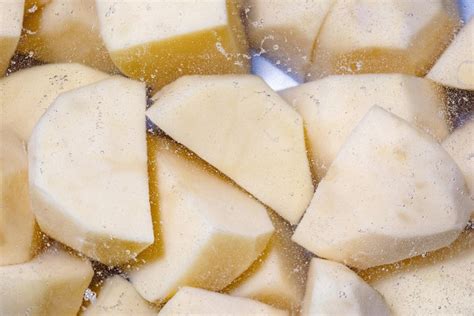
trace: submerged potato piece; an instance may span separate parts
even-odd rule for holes
[[[270,315],[281,316],[290,315],[286,311],[278,309],[254,300],[217,293],[201,289],[188,287],[182,287],[177,293],[160,311],[160,315],[226,315],[257,315],[261,316]]]
[[[2,0],[0,3],[0,76],[3,76],[9,65],[11,58],[14,54],[21,34],[23,18],[23,12],[24,0]]]
[[[191,3],[184,1],[167,1],[163,0],[134,2],[119,0],[96,0],[97,11],[100,23],[100,30],[106,46],[115,65],[126,75],[133,78],[143,80],[153,87],[155,91],[183,75],[196,74],[249,73],[249,59],[243,25],[240,19],[240,1],[234,0],[224,0],[202,1],[198,3]]]
[[[386,1],[362,0],[336,0],[335,4],[330,11],[319,34],[313,53],[313,63],[310,80],[315,80],[331,74],[376,73],[389,73],[393,72],[424,76],[449,42],[459,23],[455,2],[447,0],[409,1],[390,0]]]
[[[367,315],[390,316],[390,311],[382,296],[362,279],[354,272],[342,264],[323,259],[313,258],[310,264],[305,296],[301,316],[320,315]]]
[[[474,18],[471,18],[470,20],[461,30],[456,36],[451,44],[444,52],[427,75],[427,78],[446,86],[459,89],[474,90]]]
[[[95,316],[120,315],[124,316],[135,315],[139,316],[152,315],[156,315],[159,313],[152,306],[139,295],[132,285],[132,284],[120,276],[117,275],[106,279],[101,287],[97,298],[88,306],[86,310],[82,315],[87,316]]]
[[[324,176],[338,152],[351,132],[372,106],[377,105],[391,112],[426,131],[438,140],[443,140],[449,133],[449,128],[445,115],[444,95],[442,89],[428,80],[408,75],[398,74],[362,74],[360,75],[335,75],[285,90],[279,93],[288,103],[293,105],[303,118],[307,134],[313,169],[320,179]]]
[[[53,101],[60,93],[96,82],[109,77],[107,74],[79,64],[52,64],[48,65],[37,66],[16,72],[5,78],[0,79],[0,87],[3,91],[2,99],[0,97],[0,108],[2,115],[1,119],[2,127],[7,127],[16,133],[23,140],[27,141],[36,123]]]
[[[249,0],[247,6],[248,33],[250,46],[258,53],[263,54],[291,75],[303,80],[310,65],[313,47],[322,24],[334,0],[296,0],[291,1],[285,0]]]
[[[107,51],[101,38],[95,6],[95,0],[51,0],[41,5],[37,3],[28,3],[25,7],[24,30],[18,46],[19,51],[26,54],[33,54],[34,58],[46,62],[56,63],[67,62],[80,63],[108,72],[114,71],[115,67]]]
[[[291,223],[297,223],[310,201],[313,192],[313,188],[305,144],[302,118],[260,78],[252,75],[228,76],[189,76],[181,78],[169,85],[154,96],[155,104],[147,110],[147,117],[173,138],[187,147],[233,180],[239,185]]]
[[[34,250],[35,220],[30,207],[28,191],[28,162],[25,144],[12,132],[5,130],[0,130],[0,188],[1,192],[0,199],[0,265],[16,264],[29,261],[33,254]]]
[[[93,276],[93,270],[90,261],[78,258],[63,251],[55,249],[50,249],[27,263],[5,266],[0,266],[0,315],[54,315],[71,316],[77,314],[82,302],[83,295]]]
[[[470,214],[468,191],[461,172],[450,156],[436,141],[423,132],[413,127],[405,121],[375,105],[354,130],[341,149],[326,175],[319,184],[317,190],[309,207],[293,236],[294,241],[321,257],[341,262],[354,267],[365,268],[394,262],[446,246],[455,240],[467,223]]]
[[[263,205],[228,182],[222,179],[210,170],[205,170],[202,162],[193,161],[187,158],[189,153],[164,138],[157,138],[152,140],[150,151],[151,194],[156,238],[155,244],[138,257],[138,265],[131,267],[129,273],[132,284],[146,300],[159,303],[165,301],[177,291],[179,287],[186,285],[215,290],[221,290],[247,269],[265,248],[274,230],[271,222]]]
[[[153,242],[153,231],[149,205],[145,119],[146,98],[144,84],[120,77],[115,77],[88,86],[66,92],[60,95],[41,118],[34,129],[28,145],[30,193],[33,210],[41,230],[53,238],[105,264],[113,265],[125,262],[131,259]]]

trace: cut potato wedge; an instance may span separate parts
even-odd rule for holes
[[[134,315],[141,316],[149,316],[158,314],[157,309],[153,307],[139,295],[130,282],[117,275],[106,279],[100,289],[98,297],[88,306],[86,310],[82,315],[87,316],[109,316],[107,315],[126,316]]]
[[[15,132],[23,140],[28,140],[34,127],[38,120],[58,95],[61,93],[105,79],[109,77],[108,75],[85,66],[77,64],[53,64],[49,65],[38,66],[28,69],[22,70],[12,74],[5,78],[0,79],[0,87],[3,91],[2,99],[0,97],[0,107],[2,115],[1,119],[2,127],[8,128]]]
[[[249,73],[249,59],[243,25],[240,19],[240,1],[234,0],[226,0],[202,1],[198,4],[180,1],[163,1],[165,0],[135,2],[116,0],[96,0],[97,11],[100,23],[100,30],[107,48],[114,63],[127,76],[145,81],[157,91],[165,85],[184,75],[193,74]]]
[[[83,295],[93,276],[93,270],[89,261],[78,258],[61,250],[50,249],[28,263],[6,266],[0,266],[0,315],[51,315],[72,316],[77,314],[82,302]]]
[[[433,139],[423,132],[413,127],[405,121],[375,105],[365,116],[349,137],[341,149],[326,175],[319,184],[317,190],[309,207],[293,236],[294,241],[321,257],[341,262],[357,268],[365,268],[394,262],[447,246],[454,241],[467,224],[470,212],[468,191],[461,172],[447,152]]]
[[[30,192],[32,206],[41,230],[55,239],[105,264],[114,265],[130,260],[153,242],[153,231],[149,205],[145,116],[146,98],[144,84],[120,77],[115,77],[84,87],[63,93],[53,103],[35,127],[29,142],[29,170]]]
[[[0,130],[0,141],[1,145],[0,156],[0,188],[1,192],[0,205],[0,265],[16,264],[25,262],[30,260],[34,251],[35,223],[35,219],[30,207],[28,189],[28,161],[25,144],[13,133],[7,130]]]
[[[438,140],[442,140],[448,136],[449,128],[445,115],[444,94],[441,88],[428,80],[407,75],[399,74],[364,74],[360,75],[336,75],[288,89],[279,93],[288,103],[293,105],[303,117],[307,134],[312,165],[317,177],[322,178],[325,174],[350,133],[373,105],[377,105],[395,114],[426,131]]]
[[[286,311],[277,309],[268,305],[259,302],[244,298],[236,297],[208,291],[202,289],[187,287],[183,287],[178,292],[160,311],[160,315],[226,315],[255,315],[264,316],[269,315],[281,316],[290,315]]]
[[[331,74],[378,73],[389,73],[393,72],[424,76],[449,42],[460,21],[458,16],[455,2],[444,0],[410,1],[389,0],[385,1],[363,0],[336,0],[336,4],[331,9],[319,34],[314,50],[312,59],[313,63],[310,80],[315,80]]]
[[[427,78],[446,86],[459,89],[474,90],[474,18],[471,18],[469,22],[462,28],[448,48],[447,48],[427,75]]]
[[[305,296],[301,316],[322,315],[368,315],[387,316],[391,315],[390,311],[383,298],[378,292],[371,287],[354,272],[342,264],[323,259],[313,258],[311,262],[308,277]]]
[[[18,48],[20,52],[31,55],[35,58],[44,62],[59,63],[66,62],[81,63],[106,72],[113,72],[115,67],[101,38],[95,6],[95,0],[51,0],[41,6],[36,3],[29,3],[25,8],[24,30]]]
[[[140,255],[136,265],[131,267],[129,273],[132,284],[147,301],[159,303],[165,301],[177,291],[179,287],[187,285],[214,290],[221,290],[247,269],[265,248],[273,233],[274,229],[263,205],[218,176],[213,171],[204,169],[204,163],[193,161],[187,158],[190,154],[164,138],[152,139],[150,154],[151,192],[156,239],[155,244]]]
[[[23,20],[23,12],[24,0],[2,0],[0,3],[0,76],[3,76],[9,65],[11,57],[14,55],[21,33]]]
[[[250,75],[227,75],[225,76],[189,76],[181,78],[169,85],[154,96],[155,104],[147,110],[147,117],[178,142],[184,145],[225,174],[243,188],[291,223],[297,223],[311,199],[313,188],[310,170],[306,152],[302,118],[260,78]]]

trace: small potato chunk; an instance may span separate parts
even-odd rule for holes
[[[0,188],[1,192],[0,207],[0,266],[4,265],[22,263],[30,260],[34,251],[35,223],[35,219],[30,207],[28,189],[28,162],[25,144],[12,132],[5,130],[0,130]]]
[[[454,39],[454,40],[437,61],[426,77],[440,84],[454,88],[469,90],[474,90],[474,18],[471,18],[469,22],[464,26]]]
[[[96,4],[100,25],[100,30],[106,46],[114,63],[124,74],[132,78],[143,80],[153,87],[155,92],[167,84],[184,75],[196,74],[247,73],[250,69],[248,50],[242,22],[240,18],[240,0],[219,0],[194,2],[180,1],[167,1],[163,0],[149,1],[96,0]]]
[[[41,230],[53,238],[105,264],[114,265],[125,262],[131,259],[153,242],[153,231],[150,210],[148,188],[146,133],[144,112],[146,105],[145,86],[141,83],[120,77],[115,77],[88,86],[66,92],[60,95],[41,118],[34,129],[28,145],[30,193],[33,210]]]
[[[93,276],[93,270],[89,261],[75,257],[61,250],[49,249],[44,253],[27,263],[5,266],[0,266],[0,315],[51,315],[72,316],[77,314],[82,302],[83,295]]]
[[[67,62],[80,63],[108,72],[114,71],[115,67],[105,47],[100,34],[97,15],[95,8],[95,0],[50,0],[43,4],[38,4],[37,1],[25,5],[24,31],[17,49],[24,54],[33,54],[34,58],[46,62],[56,63]]]
[[[293,236],[293,240],[317,255],[361,269],[394,262],[446,246],[456,239],[468,222],[470,212],[468,191],[461,172],[446,151],[431,137],[398,117],[375,105],[366,115],[348,138],[325,176],[320,183],[309,207]]]
[[[100,289],[97,299],[90,304],[82,315],[87,316],[103,316],[114,315],[131,316],[129,315],[146,316],[156,315],[159,313],[151,305],[140,296],[130,282],[119,276],[113,276],[104,281],[104,282]]]
[[[310,80],[315,80],[331,74],[378,73],[389,73],[393,72],[424,76],[448,43],[460,22],[457,12],[455,1],[445,0],[410,1],[390,0],[380,1],[368,0],[337,0],[327,16],[316,43],[312,59],[313,63]]]
[[[310,264],[305,296],[301,316],[322,315],[358,315],[362,316],[366,315],[389,316],[390,312],[382,296],[362,279],[354,272],[342,264],[323,259],[313,258]]]
[[[49,64],[18,71],[5,78],[0,79],[0,87],[3,93],[0,99],[0,108],[2,115],[1,119],[2,127],[7,127],[16,133],[23,141],[28,141],[34,126],[56,97],[61,93],[105,79],[109,77],[107,74],[79,64]]]
[[[292,224],[297,223],[310,201],[313,191],[312,180],[305,145],[303,122],[300,116],[259,77],[250,75],[229,75],[225,76],[189,76],[181,78],[169,85],[154,96],[155,103],[147,112],[148,118],[174,139],[187,147],[209,163],[218,169],[259,200],[270,207]]]
[[[230,296],[201,289],[188,287],[183,287],[178,292],[160,311],[160,315],[164,316],[169,315],[231,315],[239,316],[243,315],[276,316],[281,316],[290,315],[286,311],[277,309],[268,305],[252,300],[244,298]]]
[[[304,79],[311,61],[313,47],[322,24],[330,8],[333,4],[335,0],[295,0],[291,1],[285,0],[250,0],[247,7],[248,25],[248,33],[250,46],[259,54],[263,54],[292,76],[296,77],[300,80]]]
[[[408,75],[398,74],[363,74],[361,75],[335,75],[282,91],[280,94],[288,103],[293,105],[303,117],[307,134],[312,165],[317,177],[322,178],[325,174],[350,133],[373,105],[377,105],[391,112],[426,131],[438,140],[442,140],[449,135],[449,127],[445,118],[444,93],[440,87],[428,80]]]
[[[249,267],[265,248],[272,235],[274,229],[263,205],[251,197],[217,175],[211,170],[205,170],[203,161],[193,161],[188,158],[191,153],[163,138],[152,139],[150,152],[151,194],[155,227],[155,244],[138,257],[137,264],[129,269],[130,280],[137,290],[147,301],[160,303],[168,299],[182,286],[188,285],[217,291],[224,288]]]
[[[11,57],[14,55],[21,33],[22,28],[24,0],[2,0],[0,3],[0,76],[3,76],[9,65]]]

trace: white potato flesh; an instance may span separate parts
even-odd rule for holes
[[[295,0],[291,1],[285,0],[249,0],[247,6],[246,12],[247,17],[249,42],[250,46],[259,54],[263,54],[270,59],[289,74],[303,80],[310,65],[313,47],[316,41],[319,32],[325,18],[330,8],[333,4],[335,0]]]
[[[57,315],[72,316],[77,314],[81,305],[84,293],[92,279],[94,273],[91,264],[88,260],[80,259],[61,250],[50,249],[29,262],[15,265],[0,266],[0,315]]]
[[[132,284],[120,276],[116,275],[105,280],[100,289],[97,298],[90,304],[82,315],[87,316],[94,316],[121,315],[125,316],[130,315],[145,316],[158,315],[157,308],[152,307],[152,305],[142,298],[133,287]]]
[[[311,203],[293,236],[293,240],[320,257],[330,259],[361,269],[394,262],[447,246],[456,239],[468,222],[470,212],[468,191],[461,172],[447,152],[431,137],[398,117],[375,105],[365,116],[349,137],[337,156],[326,175],[319,184]]]
[[[428,78],[445,86],[461,89],[474,90],[474,18],[471,18],[470,20],[461,30],[456,36],[451,44],[444,52],[427,75]]]
[[[289,315],[288,311],[281,310],[259,302],[245,298],[231,296],[196,288],[186,287],[182,287],[178,292],[160,311],[160,315],[164,316],[169,315],[225,315],[236,315],[282,316]]]
[[[312,180],[305,145],[303,122],[299,114],[295,111],[259,77],[250,75],[224,75],[220,76],[189,76],[180,78],[156,94],[153,98],[156,103],[146,111],[149,119],[174,139],[185,146],[226,175],[247,191],[291,223],[297,223],[310,201],[313,191]]]
[[[309,270],[305,296],[301,316],[320,315],[370,315],[387,316],[392,315],[382,296],[355,273],[344,265],[339,263],[323,259],[313,258],[311,261]]]
[[[249,267],[265,248],[273,233],[274,229],[263,205],[251,197],[217,175],[211,170],[205,170],[204,163],[188,160],[189,153],[169,141],[162,138],[152,139],[150,144],[151,178],[151,195],[155,227],[156,243],[138,257],[137,264],[129,269],[130,280],[142,297],[151,302],[159,303],[167,300],[182,286],[188,285],[217,291],[223,289]]]
[[[444,0],[410,1],[388,0],[384,1],[364,0],[336,0],[335,4],[331,9],[326,18],[313,51],[313,63],[310,80],[315,80],[331,74],[378,73],[405,73],[420,76],[424,76],[451,39],[460,22],[454,1]]]
[[[449,126],[445,117],[444,91],[431,81],[409,75],[399,74],[362,74],[360,75],[337,75],[331,76],[281,91],[280,94],[289,104],[293,105],[303,118],[307,135],[312,166],[317,177],[322,178],[325,174],[350,133],[373,105],[377,105],[391,112],[426,131],[438,140],[442,140],[449,135]]]
[[[24,0],[1,0],[0,5],[0,77],[3,76],[9,65],[11,59],[15,52],[21,34],[23,19],[23,14]]]
[[[0,188],[1,192],[0,199],[0,265],[16,264],[25,262],[30,260],[34,251],[35,223],[35,219],[30,207],[28,189],[28,160],[26,150],[26,145],[13,133],[7,130],[0,130]]]
[[[44,113],[57,96],[61,93],[105,79],[109,77],[107,74],[79,64],[51,64],[47,65],[37,66],[16,72],[5,78],[0,79],[0,87],[3,91],[2,99],[0,97],[0,108],[2,115],[2,127],[6,127],[12,130],[24,141],[28,140],[34,127],[38,120]]]
[[[150,210],[148,190],[146,133],[144,112],[146,105],[145,86],[141,83],[120,77],[116,77],[63,93],[57,98],[35,126],[28,145],[30,193],[33,211],[41,230],[53,238],[88,256],[105,264],[113,265],[125,262],[131,259],[153,242],[153,231]]]

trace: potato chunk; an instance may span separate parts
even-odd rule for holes
[[[84,87],[66,92],[60,95],[41,118],[34,129],[28,145],[30,192],[32,206],[41,230],[50,236],[100,262],[111,265],[125,262],[131,259],[153,242],[153,234],[148,191],[146,134],[144,113],[146,105],[145,88],[143,84],[120,77],[115,77]]]
[[[313,64],[310,80],[315,80],[331,74],[376,73],[389,73],[393,72],[424,76],[449,42],[459,23],[455,2],[444,0],[410,1],[388,0],[384,1],[364,0],[337,0],[327,16],[316,43],[312,58]]]
[[[149,301],[158,303],[166,300],[176,292],[180,286],[186,285],[215,290],[221,290],[247,269],[265,248],[272,235],[274,229],[263,205],[218,176],[213,171],[204,169],[202,162],[191,161],[186,157],[190,154],[169,141],[162,138],[155,139],[150,151],[151,193],[155,226],[155,244],[138,257],[137,266],[131,267],[129,274],[132,283],[141,295]]]
[[[114,63],[126,76],[146,81],[156,91],[165,85],[184,75],[193,74],[245,73],[249,71],[249,56],[247,56],[247,44],[242,23],[239,15],[240,8],[239,1],[229,0],[200,1],[199,3],[191,3],[184,1],[166,1],[162,0],[134,2],[117,0],[96,0],[97,11],[100,23],[100,30],[106,46]]]
[[[313,169],[319,178],[323,177],[350,133],[373,105],[377,105],[418,126],[439,140],[443,140],[449,133],[449,127],[445,118],[444,94],[440,87],[427,80],[403,74],[364,74],[360,75],[337,75],[311,82],[279,92],[281,96],[296,108],[303,118],[307,134]]]
[[[148,118],[173,138],[187,147],[233,180],[239,185],[291,223],[297,223],[310,201],[313,191],[312,181],[306,152],[302,118],[259,77],[248,75],[228,76],[188,76],[179,79],[162,90],[154,96],[155,103],[147,112]]]
[[[341,149],[326,175],[320,183],[309,207],[293,236],[293,240],[319,256],[344,263],[357,268],[365,268],[394,262],[446,246],[455,240],[467,223],[470,213],[468,191],[460,170],[445,150],[433,139],[423,132],[418,130],[405,121],[375,105],[354,130]]]
[[[1,148],[0,153],[0,187],[1,192],[0,207],[0,265],[16,264],[29,261],[34,252],[35,223],[35,219],[30,207],[28,189],[28,162],[25,144],[13,133],[7,130],[0,130],[0,137]]]
[[[269,315],[282,316],[289,315],[286,311],[280,310],[259,302],[244,298],[230,296],[201,289],[188,287],[183,287],[178,292],[163,308],[160,312],[160,315],[225,315],[257,315],[262,316]]]
[[[4,0],[0,2],[0,76],[3,76],[9,65],[11,58],[14,54],[21,34],[23,18],[23,12],[24,0]]]
[[[92,266],[88,260],[80,259],[63,251],[55,249],[49,249],[44,253],[27,263],[5,266],[0,266],[0,315],[54,315],[71,316],[77,314],[82,302],[83,295],[93,276]]]

